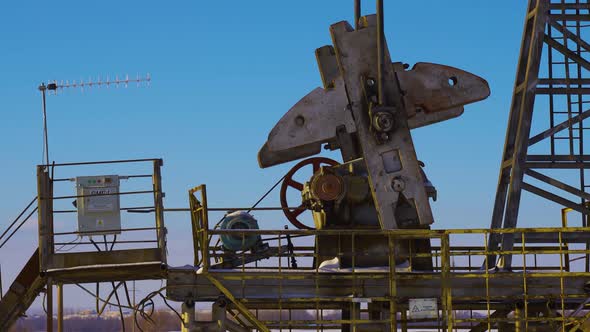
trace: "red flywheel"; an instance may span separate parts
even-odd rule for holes
[[[280,200],[281,206],[286,217],[293,225],[299,229],[303,229],[314,230],[315,228],[304,224],[297,218],[307,209],[301,204],[295,208],[291,208],[287,201],[287,189],[290,187],[300,192],[303,191],[304,184],[299,182],[294,179],[294,175],[304,169],[308,169],[312,171],[309,177],[317,172],[321,166],[335,166],[339,164],[337,161],[327,158],[321,157],[316,157],[312,158],[306,159],[297,164],[286,174],[281,186],[280,193]]]

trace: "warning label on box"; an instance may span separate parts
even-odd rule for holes
[[[428,319],[437,318],[438,314],[437,299],[435,298],[422,298],[418,299],[409,299],[409,319]]]

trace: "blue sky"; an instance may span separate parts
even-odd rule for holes
[[[96,2],[62,1],[37,5],[14,1],[0,3],[0,109],[3,115],[0,124],[1,181],[4,188],[0,193],[0,225],[6,225],[36,193],[35,165],[41,162],[42,150],[41,98],[36,88],[41,82],[51,80],[74,80],[151,73],[151,86],[112,89],[72,90],[48,98],[50,157],[57,162],[158,157],[164,158],[164,186],[167,207],[187,206],[187,189],[205,182],[209,188],[210,204],[218,206],[249,206],[290,168],[292,164],[262,170],[257,167],[256,155],[273,125],[298,99],[321,83],[314,56],[316,48],[330,43],[329,25],[342,20],[352,20],[352,1],[333,0],[265,1],[178,1],[166,3],[153,1],[106,1]],[[470,71],[489,80],[492,94],[487,100],[467,107],[463,117],[412,132],[419,158],[427,164],[426,172],[439,191],[439,201],[433,204],[437,228],[485,228],[489,225],[525,12],[525,1],[386,1],[386,34],[393,60],[412,64],[420,61],[446,64]],[[0,254],[5,289],[36,246],[36,227],[31,223]],[[188,215],[171,215],[167,217],[171,262],[178,265],[191,263]],[[557,224],[559,210],[549,205],[548,213],[539,212],[532,199],[524,198],[523,213],[533,213],[534,218],[523,221],[520,225]],[[374,12],[374,1],[364,1],[363,13]],[[277,205],[276,193],[264,205]],[[280,226],[285,222],[269,220],[270,227]],[[91,302],[73,300],[73,306]]]

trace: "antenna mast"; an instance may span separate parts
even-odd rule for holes
[[[123,84],[125,88],[129,86],[129,83],[137,83],[138,88],[142,83],[146,83],[148,86],[151,81],[151,77],[149,73],[141,78],[138,74],[136,78],[129,78],[128,73],[124,79],[120,79],[118,75],[112,81],[108,76],[104,81],[99,77],[95,80],[90,79],[85,82],[82,79],[78,82],[74,81],[70,82],[66,80],[64,84],[63,80],[58,83],[57,80],[51,81],[47,84],[43,83],[37,88],[41,91],[42,99],[43,129],[43,156],[45,165],[49,165],[48,129],[47,122],[46,99],[46,95],[47,91],[53,91],[55,95],[60,90],[72,88],[80,88],[83,92],[85,88],[88,88],[106,86],[107,88],[111,86],[118,87]]]

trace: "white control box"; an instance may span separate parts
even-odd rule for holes
[[[77,198],[76,203],[78,215],[78,231],[83,233],[86,232],[93,232],[89,234],[80,234],[84,236],[116,234],[121,234],[121,224],[120,202],[119,189],[120,183],[118,175],[105,175],[103,176],[88,176],[76,177],[76,184]]]

